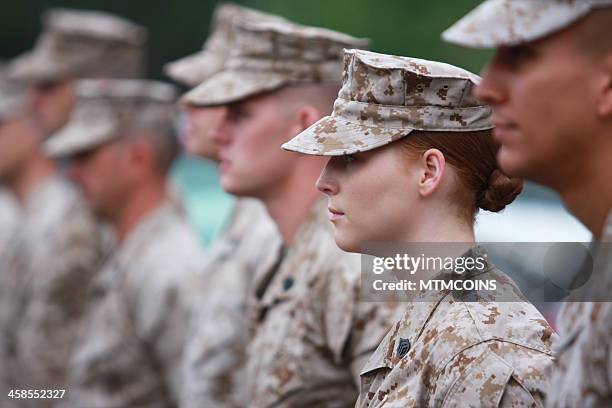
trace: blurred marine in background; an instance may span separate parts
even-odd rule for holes
[[[46,156],[41,147],[42,141],[65,124],[74,105],[74,84],[77,77],[136,76],[142,71],[142,46],[146,35],[145,30],[121,18],[104,13],[57,9],[44,15],[44,28],[33,50],[9,62],[6,73],[8,80],[27,87],[26,107],[18,111],[22,120],[11,122],[5,130],[12,140],[10,149],[2,150],[8,157],[3,163],[11,165],[3,179],[16,196],[20,205],[19,224],[11,249],[2,261],[2,274],[8,281],[2,301],[10,306],[2,312],[9,318],[2,325],[4,367],[10,367],[9,389],[38,389],[57,388],[64,383],[66,365],[77,327],[83,312],[86,289],[108,247],[103,232],[74,188],[63,176],[54,161]],[[36,406],[51,404],[49,400],[36,402]]]
[[[78,104],[67,126],[47,141],[45,147],[53,157],[70,157],[69,174],[83,192],[88,204],[98,217],[110,223],[118,241],[118,248],[105,263],[90,289],[85,314],[72,355],[66,387],[68,391],[62,405],[72,407],[104,408],[117,407],[172,407],[177,405],[182,385],[181,364],[189,317],[189,305],[193,297],[195,278],[203,263],[203,256],[196,236],[186,221],[181,206],[168,190],[167,174],[180,149],[174,133],[175,106],[175,90],[169,84],[140,80],[82,80],[77,85]]]
[[[281,243],[280,235],[261,202],[251,198],[239,198],[236,202],[225,230],[207,251],[207,258],[198,283],[201,287],[193,308],[193,313],[184,362],[184,393],[181,406],[194,408],[210,406],[241,407],[247,405],[244,396],[244,372],[245,352],[250,338],[246,313],[248,295],[254,277],[271,266],[279,252]],[[195,87],[222,69],[230,52],[235,46],[235,30],[242,21],[282,21],[282,18],[224,2],[214,13],[212,32],[201,51],[168,64],[165,71],[174,80],[191,88]],[[188,124],[185,138],[187,151],[202,158],[219,163],[218,148],[212,136],[227,113],[227,106],[203,107],[181,100],[181,108],[186,111]]]

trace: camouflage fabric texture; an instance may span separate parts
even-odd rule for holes
[[[43,16],[43,31],[37,40],[34,49],[10,61],[8,67],[9,75],[12,79],[29,83],[39,83],[59,81],[68,78],[95,78],[99,77],[120,78],[130,78],[142,76],[145,66],[144,46],[147,36],[146,29],[118,16],[98,11],[84,11],[68,9],[52,9]]]
[[[500,46],[511,46],[539,39],[561,30],[582,18],[595,9],[605,7],[612,7],[612,1],[608,0],[487,0],[480,5],[448,29],[442,35],[443,39],[449,42],[468,47],[483,48],[492,48]]]
[[[158,126],[172,126],[175,117],[176,109],[174,103],[176,95],[176,89],[171,85],[157,81],[129,79],[99,79],[95,80],[78,80],[76,91],[77,95],[77,104],[68,123],[43,143],[43,150],[51,157],[57,158],[71,155],[94,148],[116,138],[121,136],[121,132],[129,126],[140,123],[153,127]]]
[[[612,406],[612,304],[608,302],[565,302],[557,318],[557,322],[562,340],[555,349],[557,359],[551,382],[551,392],[547,401],[547,407],[597,407]],[[606,277],[608,282],[596,282],[607,288],[608,294],[612,288],[612,254],[609,246],[612,241],[612,212],[610,212],[600,241],[606,243],[596,255],[594,267],[599,269],[597,277]]]
[[[491,109],[472,96],[472,90],[479,82],[480,78],[472,73],[448,64],[405,57],[387,55],[361,50],[345,50],[343,81],[331,115],[323,118],[282,146],[286,150],[315,155],[343,155],[366,151],[383,146],[404,137],[414,130],[464,132],[492,129],[490,120]]]
[[[185,357],[185,390],[181,406],[185,408],[216,407],[243,407],[249,405],[244,396],[244,372],[245,352],[250,338],[248,320],[246,315],[248,295],[251,289],[254,276],[259,275],[273,264],[283,243],[280,235],[262,203],[254,199],[243,198],[237,201],[228,228],[206,253],[207,257],[200,281],[202,288],[194,306],[192,322]]]
[[[408,303],[403,316],[394,326],[361,371],[361,390],[357,407],[466,407],[542,407],[548,389],[549,371],[553,363],[551,347],[558,337],[542,315],[522,295],[514,283],[504,274],[489,264],[482,276],[488,279],[497,279],[498,294],[505,292],[504,299],[517,299],[512,302],[495,302],[482,296],[468,300],[445,292],[423,294],[423,298]]]
[[[222,70],[185,95],[186,101],[195,105],[212,106],[234,102],[262,92],[272,91],[291,84],[339,83],[341,79],[342,65],[342,49],[347,48],[367,48],[369,41],[364,39],[360,39],[338,32],[326,29],[306,26],[280,21],[252,22],[242,21],[236,26],[235,44]]]
[[[193,88],[222,69],[235,43],[235,28],[242,20],[255,22],[262,21],[287,21],[281,17],[230,3],[223,3],[215,9],[212,20],[212,32],[200,51],[164,65],[164,73],[174,80]]]
[[[249,303],[249,318],[252,336],[248,349],[245,388],[249,407],[337,407],[352,406],[356,399],[359,370],[401,313],[396,303],[377,303],[359,302],[360,272],[360,259],[359,255],[342,252],[335,244],[332,227],[327,219],[326,200],[321,200],[313,208],[311,213],[296,234],[294,244],[287,248],[277,259],[275,266],[256,277]]]
[[[10,367],[5,376],[6,383],[13,389],[36,389],[59,388],[64,382],[70,354],[85,307],[87,286],[94,278],[102,261],[110,249],[111,243],[101,226],[97,223],[72,185],[67,181],[58,176],[50,176],[28,196],[21,212],[15,234],[0,261],[3,265],[0,289],[3,306],[0,321],[1,336],[4,340],[1,365],[5,368]],[[53,400],[42,401],[30,400],[33,406],[49,406]],[[20,406],[29,406],[27,401],[22,401]]]
[[[67,407],[109,408],[118,407],[172,407],[178,404],[182,388],[181,363],[189,316],[189,306],[195,294],[195,281],[204,259],[197,238],[185,220],[181,211],[174,204],[168,203],[159,207],[142,219],[119,248],[105,264],[92,286],[86,311],[72,355],[66,387],[67,393],[60,405]]]

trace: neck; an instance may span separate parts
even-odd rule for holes
[[[110,220],[111,224],[114,226],[119,243],[123,243],[130,233],[134,230],[144,217],[156,209],[168,200],[169,196],[165,180],[146,183],[139,186],[131,192],[124,205],[117,215]]]
[[[427,208],[427,217],[421,217],[412,227],[408,235],[403,238],[404,242],[422,242],[427,243],[432,242],[449,243],[453,242],[460,243],[474,243],[475,239],[473,227],[463,220],[458,217],[448,216],[455,210],[446,208],[444,209],[439,209]]]
[[[276,224],[285,244],[291,244],[297,231],[308,215],[316,201],[322,197],[314,187],[314,180],[310,185],[305,186],[301,183],[294,183],[281,189],[269,197],[262,199],[266,207],[269,214]]]
[[[40,152],[37,151],[30,157],[21,170],[12,181],[9,182],[9,187],[15,195],[20,203],[24,203],[35,188],[42,183],[56,171],[56,167],[55,163]]]
[[[596,239],[600,239],[606,219],[612,204],[612,192],[605,191],[609,186],[609,178],[607,183],[602,183],[595,180],[585,180],[583,185],[576,184],[559,191],[562,198],[566,206],[571,213],[587,227]]]
[[[559,182],[550,184],[560,195],[567,208],[589,229],[596,239],[600,239],[608,213],[612,205],[612,188],[610,184],[612,177],[612,167],[609,163],[609,150],[601,149],[599,156],[591,155],[588,161],[577,166],[572,166],[573,170],[560,175]]]

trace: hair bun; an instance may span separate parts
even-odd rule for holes
[[[497,212],[501,211],[517,197],[521,193],[523,186],[523,182],[521,179],[508,177],[499,169],[495,169],[490,175],[487,188],[482,192],[477,203],[478,207],[488,211]]]

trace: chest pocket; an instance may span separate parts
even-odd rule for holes
[[[441,406],[445,408],[459,408],[464,407],[466,401],[470,401],[477,406],[488,407],[498,407],[503,397],[511,378],[513,371],[513,367],[492,351],[488,351],[481,356],[467,367],[465,371],[452,385],[446,394],[441,396],[443,400]],[[438,400],[434,405],[440,405]]]

